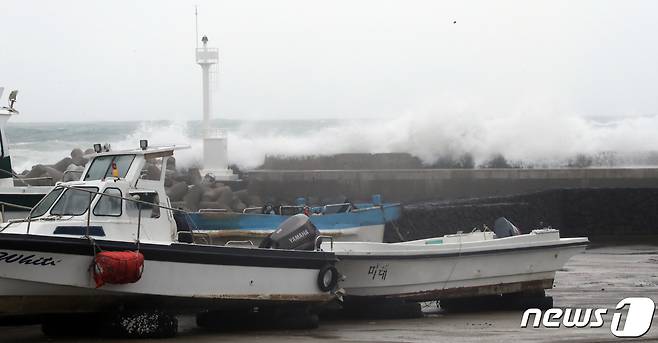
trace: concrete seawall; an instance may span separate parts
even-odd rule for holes
[[[484,224],[493,229],[495,218],[506,217],[526,233],[535,228],[552,227],[560,230],[562,237],[588,236],[591,241],[610,241],[617,242],[629,239],[656,237],[658,233],[658,188],[599,188],[597,189],[572,189],[550,190],[520,195],[482,198],[445,202],[430,202],[414,204],[405,206],[402,217],[396,222],[387,226],[385,240],[390,242],[439,236],[460,231],[469,232],[474,228],[482,229]]]
[[[372,194],[381,194],[386,201],[399,201],[407,203],[435,200],[449,200],[479,197],[512,195],[554,189],[603,188],[647,188],[658,187],[658,168],[594,168],[590,169],[408,169],[386,170],[254,170],[247,173],[249,193],[262,195],[275,194],[280,198],[291,200],[299,196],[313,195],[323,198],[347,197],[351,199],[369,199]]]

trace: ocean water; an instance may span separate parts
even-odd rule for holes
[[[140,139],[148,139],[151,146],[160,145],[186,145],[191,148],[177,152],[177,161],[184,166],[198,164],[201,158],[201,121],[196,121],[122,121],[116,122],[8,123],[7,132],[14,171],[20,172],[37,164],[53,164],[69,155],[73,149],[78,148],[85,150],[93,147],[95,143],[110,143],[113,149],[121,149],[138,148]],[[260,165],[266,155],[284,155],[288,153],[313,153],[307,150],[273,149],[264,142],[264,136],[276,140],[285,137],[296,137],[298,132],[303,132],[311,125],[325,129],[338,125],[338,121],[330,120],[262,120],[258,121],[220,120],[212,122],[213,127],[221,127],[229,136],[229,151],[232,162],[249,169]]]
[[[328,155],[340,153],[374,153],[407,152],[430,164],[442,157],[471,153],[477,165],[489,159],[495,154],[503,154],[508,160],[520,165],[538,167],[562,167],[579,154],[595,157],[593,167],[658,166],[658,116],[646,116],[600,119],[558,114],[515,114],[499,117],[471,113],[451,114],[429,112],[424,114],[407,114],[394,118],[365,119],[227,120],[214,120],[211,126],[224,128],[228,136],[229,161],[247,169],[259,166],[267,155],[278,156]],[[198,165],[202,154],[200,121],[162,121],[27,123],[10,121],[7,128],[11,154],[15,171],[20,172],[37,164],[52,164],[69,155],[73,148],[89,149],[96,143],[110,143],[114,149],[137,148],[140,139],[148,139],[151,145],[189,145],[190,149],[177,152],[177,163],[183,166]]]

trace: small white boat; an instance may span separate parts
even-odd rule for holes
[[[332,251],[340,258],[337,267],[346,278],[338,284],[345,290],[347,296],[393,298],[417,301],[426,301],[451,298],[539,291],[552,288],[555,274],[572,256],[584,250],[588,242],[587,238],[560,238],[558,230],[542,229],[528,233],[499,238],[491,231],[463,233],[434,238],[398,243],[324,242],[321,247],[326,251]]]
[[[35,313],[63,313],[135,306],[146,303],[152,308],[160,306],[175,310],[184,307],[202,309],[231,304],[317,304],[335,298],[337,272],[334,266],[336,259],[334,253],[317,251],[261,249],[246,245],[211,246],[192,243],[194,232],[178,231],[164,186],[167,159],[174,154],[175,147],[148,147],[147,141],[141,141],[139,149],[115,152],[98,144],[79,181],[60,183],[34,207],[28,219],[8,222],[0,231],[0,315]],[[105,272],[121,273],[101,264],[97,257],[108,252],[125,252],[144,255],[138,278],[125,282],[111,282],[102,278]]]

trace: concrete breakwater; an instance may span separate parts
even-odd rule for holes
[[[417,169],[351,169],[329,170],[251,170],[240,174],[242,182],[229,184],[232,191],[246,189],[251,198],[243,194],[239,198],[244,204],[261,202],[292,204],[297,197],[304,196],[321,202],[342,201],[345,197],[354,200],[368,200],[374,194],[381,194],[386,201],[397,201],[405,203],[512,195],[552,189],[579,188],[637,188],[658,187],[658,168],[612,168],[502,169],[432,169],[421,168]],[[201,175],[198,168],[178,168],[173,158],[167,168],[167,187],[174,187],[172,194],[176,201],[187,194],[182,185],[175,185],[183,182],[189,187],[202,184],[203,191],[214,190],[197,202],[223,198],[222,205],[230,205],[235,201],[228,201],[228,196],[219,196],[217,189],[226,190],[222,185],[213,185]],[[31,184],[42,184],[62,180],[63,173],[69,170],[81,170],[87,162],[83,155],[94,152],[89,150],[74,149],[69,156],[52,165],[36,165],[22,172],[21,176],[29,179],[46,177],[46,180],[27,180]]]
[[[635,188],[658,187],[658,168],[574,168],[572,169],[432,169],[346,170],[256,170],[248,172],[248,189],[251,194],[276,194],[279,198],[288,199],[310,194],[320,197],[334,197],[341,196],[353,199],[367,199],[373,194],[381,194],[386,201],[399,201],[405,203],[520,194],[552,189],[579,188]]]
[[[470,232],[474,228],[482,229],[484,224],[493,229],[493,223],[496,218],[503,216],[509,219],[525,233],[537,228],[550,227],[560,229],[562,237],[587,236],[592,241],[619,241],[655,238],[658,234],[658,188],[620,188],[596,189],[587,188],[583,189],[558,189],[513,196],[493,197],[445,202],[429,202],[406,205],[401,218],[396,222],[388,225],[385,234],[385,240],[391,242],[424,238],[454,233],[458,231]]]

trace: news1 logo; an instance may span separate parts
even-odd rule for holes
[[[622,300],[616,305],[616,311],[612,313],[612,320],[610,328],[612,334],[617,337],[624,338],[637,338],[646,334],[650,329],[656,307],[652,299],[644,297],[630,297]],[[567,309],[555,308],[549,309],[544,312],[535,308],[525,310],[521,322],[521,328],[527,328],[531,315],[535,315],[532,322],[532,328],[538,328],[542,326],[548,328],[559,328],[563,326],[567,328],[581,328],[586,327],[595,328],[602,327],[605,322],[604,316],[608,313],[608,309],[595,309],[565,308]],[[620,310],[624,309],[626,306],[628,309],[622,329],[620,328],[623,314]]]

